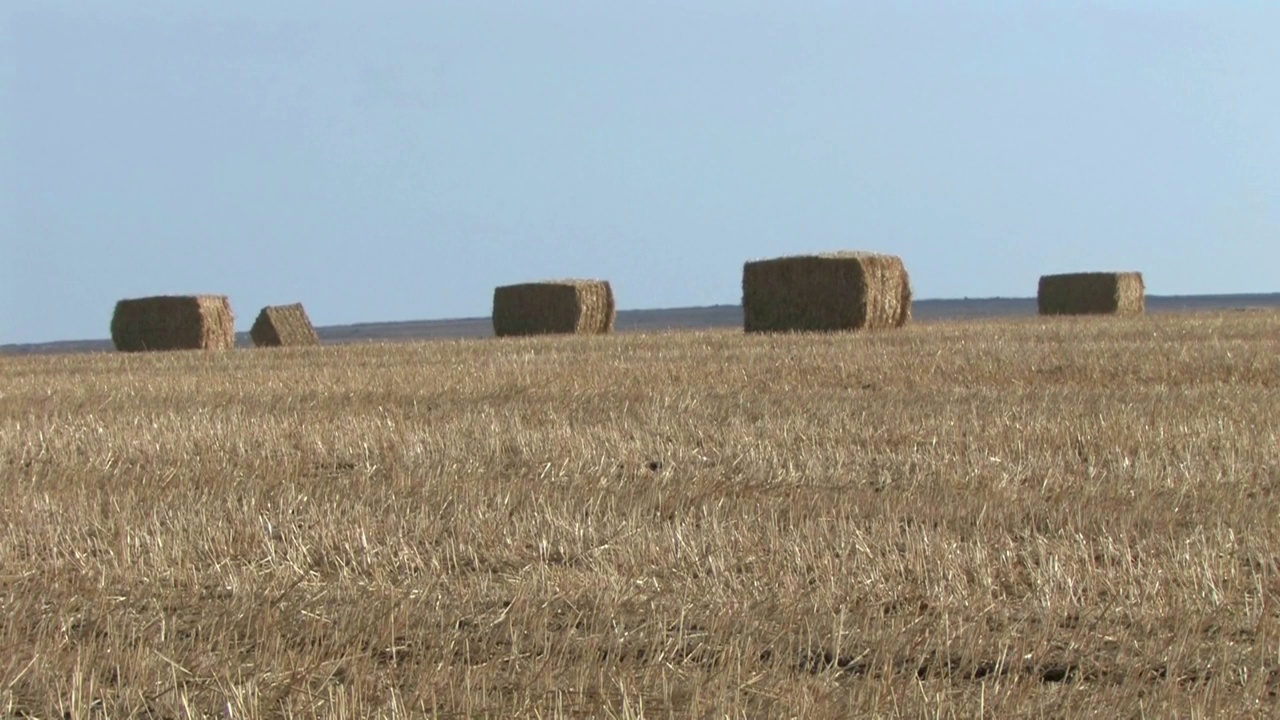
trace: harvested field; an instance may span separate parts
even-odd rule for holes
[[[744,330],[748,332],[836,331],[903,327],[910,319],[912,298],[909,276],[901,259],[895,256],[860,252],[838,252],[752,261],[744,264],[743,281]]]
[[[157,296],[122,300],[117,303],[111,322],[112,340],[117,350],[129,352],[199,349],[208,350],[223,350],[235,347],[234,315],[227,297],[219,295],[193,295],[189,296]]]
[[[616,306],[611,286],[607,281],[591,280],[559,280],[502,286],[495,289],[492,316],[494,332],[498,337],[552,334],[607,334],[613,332],[616,320]]]
[[[1280,687],[1280,312],[911,324],[895,333],[746,335],[738,331],[349,346],[257,353],[0,357],[0,467],[8,484],[0,504],[0,714],[17,717],[369,717],[727,717],[1264,717],[1276,714]]]
[[[306,346],[320,345],[318,336],[302,304],[296,303],[288,305],[268,306],[263,308],[252,326],[250,334],[256,347]]]
[[[1080,315],[1095,314],[1118,315],[1141,315],[1145,308],[1145,288],[1142,274],[1138,272],[1090,272],[1041,276],[1038,286],[1037,303],[1040,315]]]

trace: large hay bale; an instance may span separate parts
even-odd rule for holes
[[[607,334],[613,332],[616,318],[616,305],[611,287],[608,281],[571,279],[520,284],[497,287],[494,292],[492,318],[495,335],[501,337],[558,333],[579,334]]]
[[[262,308],[250,331],[250,335],[256,347],[305,346],[319,346],[319,338],[302,304],[295,303],[290,305],[268,306]]]
[[[1068,315],[1091,314],[1131,315],[1143,314],[1145,307],[1145,287],[1141,272],[1085,272],[1042,276],[1039,280],[1037,300],[1040,315]]]
[[[743,278],[744,331],[752,332],[836,331],[903,327],[911,317],[912,293],[909,276],[901,259],[892,255],[846,251],[840,252],[749,261],[744,265]]]
[[[127,352],[175,350],[188,349],[223,350],[235,347],[234,315],[228,297],[221,295],[195,295],[191,296],[158,296],[121,300],[116,304],[111,323],[112,340],[117,350]]]

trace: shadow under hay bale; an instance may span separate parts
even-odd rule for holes
[[[318,336],[302,303],[263,307],[251,329],[250,335],[256,347],[307,346],[316,346],[320,344]]]
[[[195,295],[191,296],[157,296],[121,300],[116,304],[111,323],[111,336],[116,349],[125,352],[160,351],[193,349],[222,350],[233,348],[235,341],[234,316],[228,298],[222,295]]]
[[[494,332],[498,337],[548,334],[607,334],[614,331],[616,319],[616,307],[611,285],[606,281],[573,279],[520,284],[497,287],[494,292],[492,318]]]
[[[1143,277],[1140,272],[1086,272],[1040,276],[1037,297],[1038,310],[1040,315],[1068,315],[1101,314],[1128,316],[1142,314],[1145,309],[1145,290]]]
[[[743,274],[743,297],[744,331],[750,332],[836,331],[903,327],[911,318],[912,293],[909,276],[901,259],[897,256],[863,252],[839,252],[751,261],[745,263]]]

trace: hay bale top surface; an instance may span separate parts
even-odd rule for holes
[[[1142,278],[1142,273],[1138,271],[1088,271],[1086,272],[1080,272],[1049,274],[1041,276],[1041,280],[1076,279],[1101,279],[1124,278]]]
[[[804,254],[800,254],[752,260],[750,263],[773,262],[786,262],[802,260],[841,260],[883,258],[897,257],[889,254],[867,251],[843,250]]]
[[[601,285],[608,285],[607,281],[591,279],[573,278],[568,278],[564,279],[557,279],[536,281],[499,286],[503,288],[512,288],[538,286],[569,286],[577,288]]]
[[[202,307],[219,307],[229,304],[228,296],[217,294],[193,294],[191,295],[159,295],[128,298],[118,301],[117,306],[133,304],[171,304],[175,303],[188,304],[193,303]]]

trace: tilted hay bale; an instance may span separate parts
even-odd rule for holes
[[[121,300],[116,304],[111,323],[112,340],[117,350],[128,352],[192,349],[219,350],[234,348],[235,340],[234,316],[228,297],[221,295],[195,295],[191,296],[158,296]]]
[[[1050,275],[1042,276],[1039,280],[1037,298],[1039,313],[1045,315],[1111,314],[1116,315],[1138,315],[1145,311],[1145,287],[1141,272],[1088,272]]]
[[[607,334],[613,332],[616,318],[616,305],[611,287],[608,281],[572,279],[519,284],[497,287],[494,292],[492,318],[495,335],[499,337],[558,333],[581,334]]]
[[[909,276],[901,259],[892,255],[848,251],[750,261],[744,265],[743,278],[744,331],[749,332],[831,331],[903,327],[911,317],[912,293]]]
[[[319,346],[319,338],[302,304],[295,303],[290,305],[266,306],[261,310],[251,329],[250,335],[256,347],[304,346]]]

